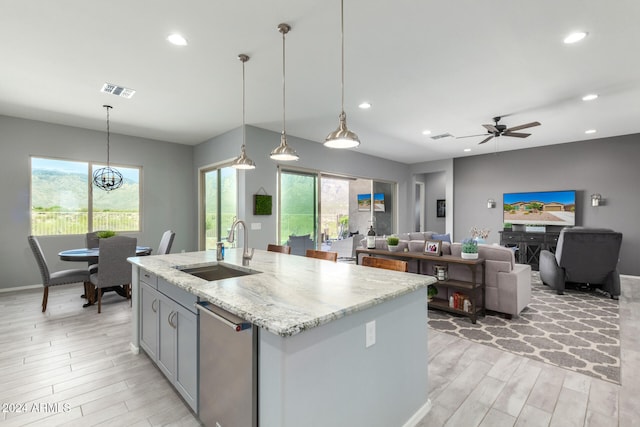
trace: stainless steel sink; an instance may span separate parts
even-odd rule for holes
[[[213,281],[255,274],[259,272],[255,271],[242,270],[238,268],[234,268],[220,264],[208,266],[182,269],[181,271],[203,279],[209,281]]]

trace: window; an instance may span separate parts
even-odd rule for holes
[[[200,173],[201,185],[201,204],[203,211],[201,215],[202,226],[201,227],[200,245],[202,250],[215,249],[217,242],[225,241],[227,237],[234,219],[237,215],[237,172],[234,168],[228,167],[202,169]]]
[[[288,244],[293,236],[308,236],[309,240],[301,239],[307,244],[323,250],[329,250],[333,240],[349,237],[350,233],[365,234],[372,224],[377,235],[389,235],[395,231],[395,202],[397,190],[397,184],[393,182],[385,182],[343,175],[337,175],[315,170],[307,170],[288,166],[278,168],[279,186],[279,208],[278,239],[280,244]],[[361,210],[358,205],[358,195],[369,195],[376,203],[370,204],[369,209]],[[292,248],[292,254],[297,249]]]
[[[122,187],[112,192],[106,192],[92,186],[92,171],[105,165],[95,163],[31,157],[31,234],[36,235],[56,235],[79,234],[97,230],[130,231],[140,231],[140,172],[142,168],[115,166],[123,175],[124,183]]]

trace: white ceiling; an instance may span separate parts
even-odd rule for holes
[[[360,152],[411,163],[640,132],[640,25],[640,0],[453,0],[345,0],[345,106],[349,128],[361,136]],[[80,0],[0,0],[0,114],[100,130],[105,130],[105,103],[111,104],[111,132],[194,145],[240,126],[242,119],[242,66],[236,55],[244,52],[252,58],[246,64],[246,123],[278,132],[282,129],[282,38],[276,27],[283,21],[293,26],[286,39],[287,134],[319,142],[336,127],[340,106],[340,0],[185,0],[111,0],[107,2]],[[512,126],[537,120],[543,125],[531,129],[529,139],[501,137],[479,146],[483,137],[433,140],[421,132],[427,128],[435,135],[447,132],[457,136],[485,133],[481,125],[497,115],[505,116],[501,123]],[[130,100],[99,92],[105,81],[137,90]],[[563,44],[562,39],[575,29],[589,32],[588,37],[576,45]],[[187,48],[170,45],[165,39],[171,32],[181,32],[189,41]],[[601,95],[596,101],[584,102],[580,98],[589,92]],[[357,105],[366,99],[374,107],[361,111]],[[586,129],[598,129],[595,135],[584,135]]]

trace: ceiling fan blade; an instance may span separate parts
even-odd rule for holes
[[[541,125],[542,124],[536,121],[537,122],[533,122],[521,125],[506,129],[506,132],[515,131],[524,129],[532,127]]]
[[[487,136],[487,134],[485,133],[482,134],[470,135],[458,137],[454,138],[456,139],[460,139],[474,137],[483,136]]]
[[[495,137],[492,135],[488,137],[479,143],[478,145],[483,144],[487,142],[493,138]]]
[[[494,133],[499,133],[499,131],[496,127],[495,125],[491,124],[483,124],[482,126],[486,128],[489,132]]]
[[[501,135],[505,136],[521,138],[525,138],[531,135],[532,134],[526,133],[518,133],[506,131]]]

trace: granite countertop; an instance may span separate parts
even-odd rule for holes
[[[265,251],[256,250],[249,267],[242,267],[242,249],[227,249],[222,264],[259,273],[210,282],[181,271],[183,269],[217,264],[215,251],[207,251],[128,258],[131,263],[156,274],[160,278],[240,317],[268,331],[281,336],[291,336],[408,293],[436,282],[435,278],[431,276],[399,272]]]

